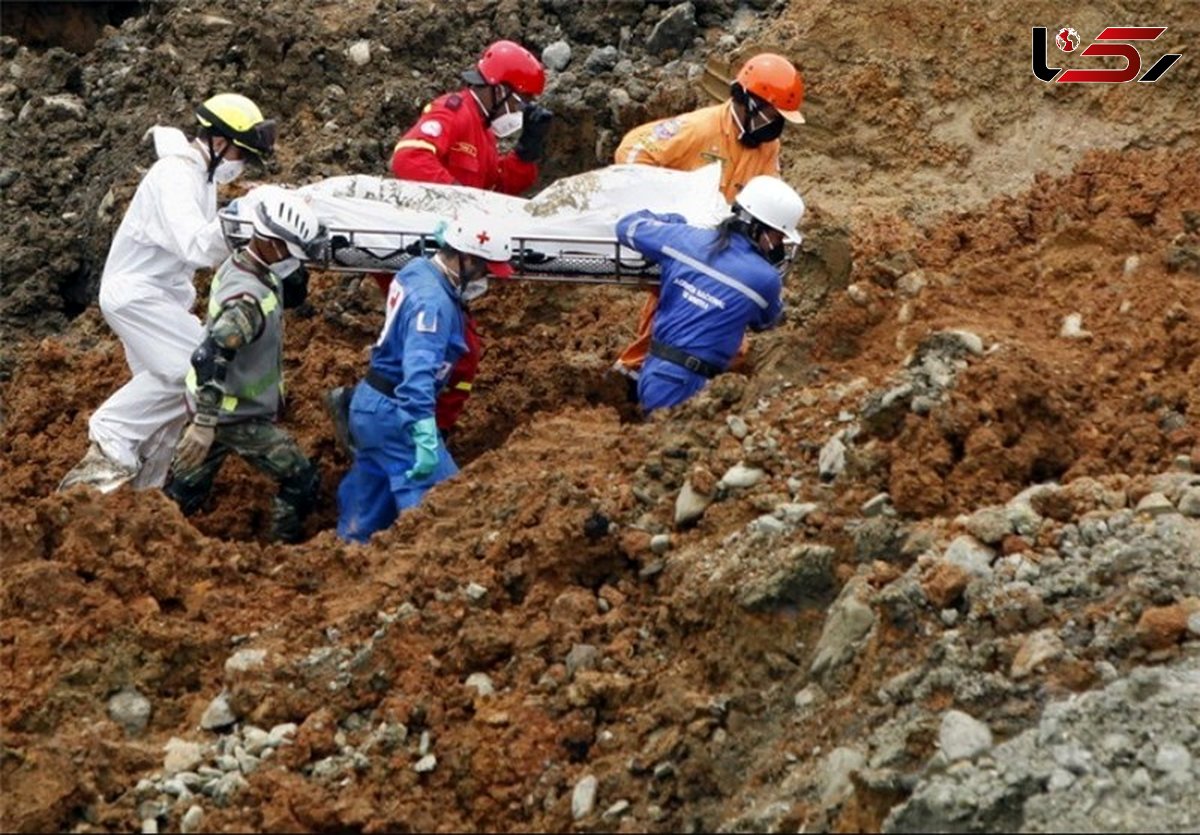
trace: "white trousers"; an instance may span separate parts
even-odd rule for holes
[[[166,481],[176,442],[188,420],[184,388],[191,355],[205,337],[201,321],[189,311],[195,291],[162,287],[119,276],[101,285],[100,306],[106,321],[121,340],[133,378],[109,398],[94,413],[89,422],[89,437],[113,460],[139,471],[132,483],[137,490],[163,486]]]

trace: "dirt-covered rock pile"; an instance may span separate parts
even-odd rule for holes
[[[862,14],[835,3],[305,2],[294,4],[150,4],[77,51],[1,40],[0,117],[4,329],[0,493],[0,826],[24,831],[465,830],[641,831],[1195,829],[1200,770],[1195,700],[1200,618],[1200,158],[1195,143],[1196,64],[1187,58],[1155,85],[1044,86],[1028,73],[1029,26],[1059,24],[1009,3],[972,17],[894,2]],[[288,321],[289,427],[320,466],[328,500],[301,546],[264,544],[270,484],[241,464],[228,464],[209,508],[189,521],[160,493],[52,493],[86,446],[86,416],[127,374],[121,350],[90,303],[106,245],[149,154],[139,136],[154,121],[187,124],[190,104],[214,90],[238,86],[282,116],[285,140],[273,176],[291,182],[347,172],[380,172],[399,129],[493,36],[529,42],[555,67],[547,100],[563,120],[546,178],[598,164],[634,122],[700,102],[692,86],[707,54],[766,42],[798,58],[810,83],[809,126],[787,134],[785,174],[809,198],[811,243],[787,290],[793,318],[754,341],[752,373],[723,375],[693,401],[649,422],[635,422],[603,372],[631,330],[641,298],[609,288],[498,287],[478,305],[489,351],[454,449],[465,469],[367,546],[345,546],[332,533],[331,493],[346,465],[318,404],[326,386],[356,379],[380,319],[372,282],[317,275],[306,315]],[[1133,3],[1118,17],[1163,25],[1184,45],[1195,22],[1166,20],[1154,3]],[[1070,25],[1095,32],[1119,10],[1105,3]]]

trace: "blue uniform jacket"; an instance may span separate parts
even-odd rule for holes
[[[652,330],[653,338],[726,369],[740,346],[746,327],[759,331],[775,326],[782,312],[781,276],[744,235],[734,234],[727,248],[714,254],[710,249],[718,234],[715,230],[689,226],[680,215],[658,215],[645,209],[622,217],[616,225],[619,242],[636,250],[661,267],[660,299]]]
[[[466,351],[464,312],[459,300],[439,269],[426,258],[410,262],[396,275],[388,291],[385,323],[379,338],[371,353],[370,366],[377,372],[396,383],[394,393],[404,426],[434,415],[437,393],[445,384],[454,365]]]

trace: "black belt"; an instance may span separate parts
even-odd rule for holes
[[[388,397],[395,397],[395,390],[397,383],[372,367],[369,367],[364,379],[365,382],[380,393]]]
[[[652,339],[649,351],[651,355],[680,366],[688,370],[711,379],[722,373],[724,369],[714,364],[674,347]]]

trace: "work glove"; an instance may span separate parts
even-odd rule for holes
[[[200,467],[206,459],[215,438],[216,425],[200,425],[193,422],[188,425],[176,447],[172,469],[177,475],[185,476]]]
[[[435,418],[430,417],[415,422],[410,429],[415,449],[415,458],[413,467],[404,474],[407,479],[424,479],[432,474],[438,462],[438,454],[440,441]]]
[[[553,116],[552,111],[530,101],[523,108],[522,131],[515,148],[515,152],[518,158],[526,162],[537,162],[544,156],[546,139]]]

